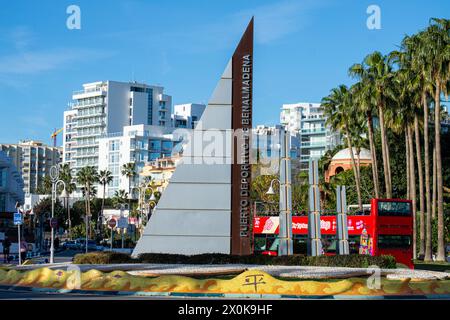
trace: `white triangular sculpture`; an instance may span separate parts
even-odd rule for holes
[[[231,166],[232,110],[232,88],[233,80],[232,67],[233,59],[230,59],[213,93],[205,110],[184,149],[182,159],[178,165],[160,199],[146,227],[133,252],[133,257],[143,253],[166,253],[190,255],[204,253],[224,253],[229,254],[231,250],[231,214],[232,210],[231,191]],[[215,137],[221,139],[222,144],[210,154],[206,150]],[[251,27],[251,38],[254,31]]]

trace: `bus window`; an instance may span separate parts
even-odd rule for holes
[[[307,235],[294,235],[293,238],[293,250],[294,254],[307,254]]]
[[[406,249],[411,247],[411,236],[405,235],[379,235],[378,238],[378,247],[381,249]]]
[[[268,251],[274,251],[278,252],[279,240],[277,237],[271,244],[270,247],[268,244]],[[269,245],[269,240],[268,243]]]
[[[264,251],[266,247],[266,235],[255,235],[254,238],[254,250],[255,252]]]
[[[411,203],[409,202],[395,202],[379,201],[378,204],[378,216],[410,216],[411,214]]]
[[[324,253],[336,253],[336,248],[337,242],[335,236],[327,235],[323,235],[322,238],[322,244]]]
[[[349,248],[350,254],[357,254],[359,253],[360,237],[361,236],[349,236],[348,240],[349,244]]]

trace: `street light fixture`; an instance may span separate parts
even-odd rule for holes
[[[280,180],[278,179],[273,179],[270,184],[270,186],[267,192],[265,193],[268,195],[275,195],[275,193],[273,187],[273,183],[277,181],[279,184],[280,182]]]
[[[51,233],[50,256],[50,263],[54,263],[54,226],[52,222],[54,218],[54,210],[57,197],[57,189],[58,185],[62,183],[63,185],[63,192],[61,193],[61,197],[68,197],[68,193],[66,190],[66,185],[64,181],[59,179],[59,166],[55,165],[50,168],[50,176],[52,183],[52,200],[51,223]]]

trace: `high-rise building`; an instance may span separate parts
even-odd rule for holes
[[[260,170],[256,174],[277,174],[279,169],[279,160],[281,149],[280,145],[281,141],[280,133],[284,128],[280,125],[272,126],[258,125],[253,129],[252,142],[252,148],[255,150],[259,157],[260,166],[256,167]],[[296,174],[300,167],[300,143],[299,136],[290,131],[286,131],[289,136],[291,165],[293,174]]]
[[[174,105],[172,117],[172,126],[178,128],[184,128],[193,129],[203,113],[206,107],[205,105],[201,104],[187,103],[189,104],[184,104]]]
[[[0,150],[0,212],[16,212],[16,202],[19,202],[19,204],[23,204],[24,200],[24,193],[23,189],[24,187],[23,180],[20,173],[17,169],[12,159],[7,156],[6,152]]]
[[[283,104],[280,119],[281,124],[285,126],[292,134],[298,135],[300,142],[300,162],[302,170],[308,170],[309,159],[319,159],[326,151],[334,148],[341,143],[341,138],[339,132],[332,131],[330,127],[326,125],[326,118],[324,115],[322,107],[319,103],[297,103],[293,104]]]
[[[160,86],[153,86],[135,82],[102,81],[84,84],[82,91],[74,92],[72,97],[74,101],[70,106],[72,110],[64,113],[64,162],[70,163],[75,170],[85,166],[91,166],[98,167],[99,148],[98,141],[100,137],[111,133],[122,132],[122,127],[141,124],[167,127],[171,127],[171,107],[172,101],[171,96],[164,94],[164,88]]]
[[[21,174],[24,183],[23,190],[25,194],[31,194],[35,193],[37,188],[43,183],[45,176],[49,174],[51,166],[59,164],[61,159],[61,148],[48,146],[39,141],[29,141],[21,141],[17,144],[0,144],[0,150],[4,151],[11,160],[14,165]]]
[[[98,143],[99,147],[99,155],[98,170],[108,170],[112,173],[113,181],[107,186],[106,193],[106,197],[112,197],[117,190],[124,190],[135,198],[137,194],[135,187],[137,187],[139,182],[138,174],[140,173],[146,164],[161,158],[171,157],[173,148],[179,142],[174,140],[172,132],[174,128],[166,127],[142,125],[124,126],[123,131],[116,133],[112,133],[100,138]],[[128,177],[122,175],[122,169],[124,165],[131,162],[134,163],[136,176],[130,181]],[[103,197],[103,188],[99,187],[98,192],[99,196]]]

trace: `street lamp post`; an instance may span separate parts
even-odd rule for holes
[[[66,185],[64,181],[63,180],[59,180],[59,167],[55,165],[50,168],[50,176],[52,183],[52,200],[51,223],[51,233],[50,256],[50,263],[54,263],[54,226],[52,222],[54,218],[54,214],[55,204],[57,196],[57,189],[58,185],[62,183],[63,185],[63,191],[60,197],[67,198],[68,196],[66,189]]]
[[[155,202],[156,204],[156,198],[154,195],[154,190],[152,187],[145,184],[144,184],[139,187],[138,186],[139,192],[139,197],[140,205],[139,203],[140,213],[140,220],[143,221],[143,217],[145,198],[146,190],[150,189],[151,191],[151,195],[149,200],[150,202],[148,203]]]

